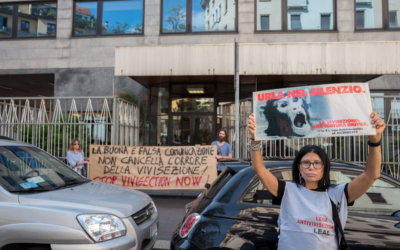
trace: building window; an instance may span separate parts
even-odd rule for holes
[[[321,29],[326,30],[328,30],[332,28],[331,25],[331,15],[329,14],[321,14]]]
[[[101,1],[75,2],[74,15],[74,36],[91,36],[124,35],[143,34],[144,2],[143,0],[121,0],[119,1]]]
[[[355,0],[355,16],[356,20],[355,25],[356,30],[373,29],[384,29],[390,24],[384,22],[384,12],[388,13],[388,9],[385,7],[384,0]],[[397,6],[400,1],[395,0]]]
[[[389,28],[396,28],[396,29],[400,28],[400,24],[398,18],[398,14],[400,10],[400,1],[398,0],[389,0],[388,6],[389,8]]]
[[[382,29],[383,27],[383,7],[382,0],[356,0],[356,29]]]
[[[216,31],[225,32],[236,32],[236,11],[231,11],[227,14],[222,15],[222,4],[225,4],[225,11],[228,5],[233,5],[236,0],[228,0],[216,2],[213,0],[204,1],[192,0],[162,0],[162,18],[161,33],[165,34],[172,33],[183,33],[212,32]],[[225,26],[229,28],[225,31]]]
[[[20,25],[17,30],[17,37],[55,37],[57,33],[47,33],[47,24],[50,23],[56,25],[57,19],[57,3],[38,3],[36,4],[19,4],[17,8],[18,12],[18,22]]]
[[[390,28],[395,28],[399,27],[398,23],[397,12],[398,11],[390,11],[389,14],[389,20]]]
[[[44,3],[20,4],[0,4],[0,38],[24,38],[55,37],[57,32],[47,33],[47,24],[50,23],[56,25],[57,19],[57,2],[42,2]],[[12,25],[14,20],[16,20],[16,25]]]
[[[21,31],[25,31],[29,32],[30,28],[30,22],[26,21],[21,21]]]
[[[261,26],[261,30],[270,30],[270,19],[269,15],[265,15],[267,16],[263,16],[259,17],[262,19],[260,20]]]
[[[365,22],[364,11],[357,11],[356,14],[356,28],[359,29],[364,29],[365,27]]]
[[[302,30],[301,19],[301,15],[291,15],[290,29],[295,30]]]
[[[338,0],[267,0],[256,0],[256,15],[260,17],[256,22],[256,31],[289,31],[294,30],[298,31],[317,30],[336,30],[335,7]]]
[[[0,5],[0,39],[3,38],[8,38],[12,37],[12,27],[13,7],[15,6],[11,5]]]
[[[49,23],[48,25],[47,23],[47,34],[54,34],[56,30],[56,25],[54,24]]]

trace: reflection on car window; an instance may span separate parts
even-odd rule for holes
[[[273,196],[269,193],[261,182],[261,181],[257,179],[247,191],[242,200],[244,202],[251,203],[266,204],[271,205]]]
[[[400,187],[393,185],[381,177],[380,179],[376,180],[372,186],[365,194],[355,201],[354,205],[347,208],[351,212],[364,213],[378,215],[385,215],[389,216],[400,209]],[[265,188],[259,179],[257,178],[251,185],[243,196],[242,201],[250,203],[267,204],[271,205],[273,197]],[[349,171],[331,171],[330,176],[332,186],[349,183],[361,173]],[[273,173],[278,179],[292,182],[292,170],[285,170],[283,171]]]
[[[0,147],[0,184],[9,191],[21,191],[34,188],[50,190],[57,188],[73,181],[84,181],[83,177],[77,174],[65,165],[43,151],[34,147]]]
[[[222,172],[212,184],[210,188],[206,194],[207,197],[210,198],[214,197],[224,185],[225,184],[227,180],[229,180],[232,176],[229,169],[226,169],[226,170]]]

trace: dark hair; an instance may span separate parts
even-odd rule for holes
[[[327,189],[330,185],[330,161],[327,154],[326,153],[323,149],[315,145],[307,145],[302,148],[298,153],[295,158],[293,162],[292,169],[292,176],[293,182],[299,185],[300,185],[300,181],[299,174],[300,174],[299,165],[301,160],[306,154],[311,152],[316,154],[321,158],[323,165],[323,175],[322,179],[318,182],[318,187],[322,189]],[[305,184],[303,180],[303,185]],[[325,181],[325,186],[324,183],[324,179]]]
[[[222,130],[225,134],[224,141],[227,142],[228,142],[228,135],[226,131],[227,130],[221,129],[220,129],[217,134],[217,140],[219,137],[219,135]]]

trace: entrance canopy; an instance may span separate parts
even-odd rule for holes
[[[234,83],[234,43],[217,45],[173,45],[125,47],[116,48],[115,76],[128,76],[150,89],[150,110],[148,126],[148,145],[208,145],[217,137],[217,131],[222,128],[230,128],[237,118],[233,116],[233,110],[229,110],[225,107],[227,103],[234,102],[235,98]],[[240,44],[239,51],[240,85],[240,100],[252,97],[254,91],[309,85],[350,82],[366,82],[383,74],[397,74],[400,70],[400,48],[400,42],[360,42],[356,43],[311,43],[265,44]],[[228,124],[223,124],[222,119],[228,117]],[[233,136],[233,131],[228,131],[229,136]]]
[[[400,42],[334,42],[330,43],[288,43],[254,44],[240,43],[239,48],[239,70],[241,77],[247,75],[369,75],[398,74],[400,70]],[[234,76],[234,48],[233,44],[205,45],[170,45],[148,46],[122,47],[116,48],[115,76],[167,76],[171,77],[180,76]]]

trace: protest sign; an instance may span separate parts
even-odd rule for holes
[[[289,139],[298,138],[327,137],[365,135],[376,135],[376,130],[372,128],[370,116],[372,112],[372,108],[368,83],[345,83],[341,84],[318,85],[263,91],[253,93],[253,105],[256,122],[255,140],[262,140]]]
[[[90,157],[89,178],[93,180],[101,181],[130,188],[139,189],[203,189],[206,183],[213,183],[217,176],[216,163],[217,150],[215,146],[171,147],[143,147],[92,145],[90,147]]]

